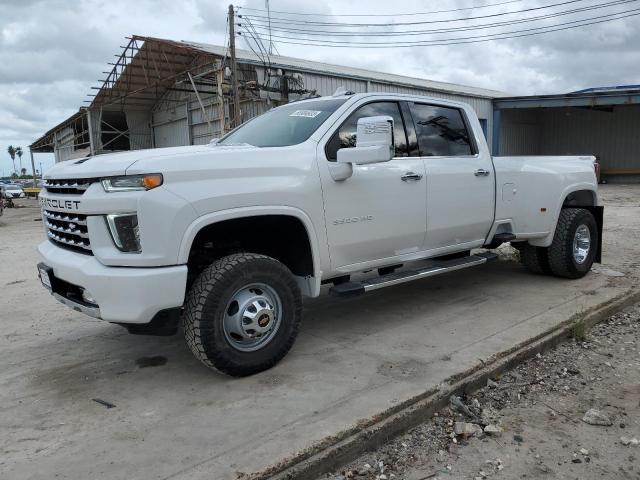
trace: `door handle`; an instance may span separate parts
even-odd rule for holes
[[[475,177],[476,176],[488,176],[490,175],[490,171],[485,169],[479,169],[474,172]]]
[[[422,179],[424,175],[417,173],[412,172],[408,172],[401,176],[402,181],[418,181]]]

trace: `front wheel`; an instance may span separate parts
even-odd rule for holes
[[[302,303],[300,290],[292,274],[286,266],[274,259],[263,255],[248,253],[228,255],[216,261],[204,270],[195,281],[189,293],[185,309],[184,326],[186,340],[194,355],[203,363],[209,367],[232,376],[246,376],[271,368],[285,356],[295,341],[301,320]]]
[[[599,241],[598,229],[594,216],[589,210],[578,208],[568,208],[561,210],[552,243],[548,250],[549,267],[554,275],[561,277],[574,279],[583,277],[591,268],[594,261]]]

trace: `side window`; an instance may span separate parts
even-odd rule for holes
[[[455,108],[415,103],[410,106],[416,130],[420,152],[420,156],[457,156],[472,155],[475,151],[461,111]]]
[[[333,135],[327,144],[325,149],[327,157],[330,161],[336,161],[337,157],[337,150],[341,148],[350,148],[356,146],[357,121],[361,118],[366,117],[386,115],[392,117],[394,121],[394,131],[395,157],[401,157],[408,156],[407,139],[403,121],[398,104],[395,102],[375,102],[364,105],[351,114]]]

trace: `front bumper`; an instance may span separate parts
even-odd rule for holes
[[[37,247],[43,264],[51,268],[55,279],[61,279],[61,282],[53,282],[52,293],[56,299],[78,311],[111,322],[127,324],[148,324],[159,311],[181,307],[184,301],[187,278],[187,269],[185,265],[162,267],[112,267],[103,265],[93,256],[78,253],[58,247],[46,240]],[[86,289],[95,300],[96,305],[87,304],[78,299],[78,295],[72,295],[68,292],[78,287]]]

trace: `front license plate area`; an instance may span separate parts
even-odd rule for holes
[[[52,284],[51,279],[53,275],[53,271],[52,268],[47,266],[43,264],[38,264],[38,271],[40,279],[44,287],[52,291]]]

